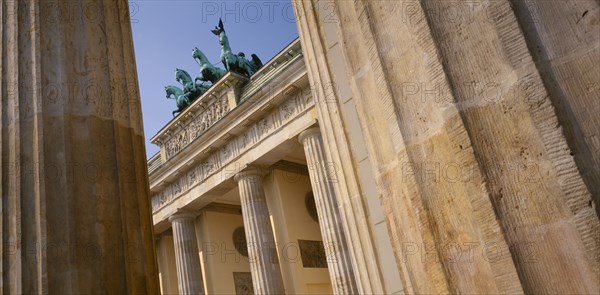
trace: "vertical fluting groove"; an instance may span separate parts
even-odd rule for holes
[[[573,203],[578,203],[591,212],[592,208],[585,205],[591,198],[577,170],[550,99],[526,45],[526,41],[515,17],[515,8],[507,0],[489,4],[493,15],[489,15],[491,22],[483,23],[486,31],[496,31],[477,40],[477,45],[491,50],[473,50],[470,59],[452,58],[445,63],[445,71],[458,103],[466,101],[469,90],[463,85],[480,77],[498,81],[516,79],[512,86],[520,91],[511,98],[505,93],[499,103],[483,107],[467,109],[461,114],[473,143],[474,149],[492,192],[491,199],[500,220],[506,232],[507,241],[514,246],[510,248],[525,292],[534,293],[562,292],[567,293],[598,293],[597,275],[591,277],[588,265],[597,264],[598,240],[591,239],[583,233],[583,228],[598,228],[598,219],[592,215],[585,216],[585,223],[580,223]],[[432,30],[437,47],[444,56],[452,56],[458,49],[471,48],[472,40],[466,41],[470,29],[460,28],[456,24],[429,15]],[[534,182],[512,181],[507,176],[506,165],[527,166],[527,162],[534,163],[544,176]],[[539,261],[533,264],[526,260],[531,257],[531,247],[526,247],[530,241],[539,247],[536,255]],[[445,11],[438,1],[425,1],[427,11]],[[586,243],[586,238],[595,250],[582,254],[581,245]],[[509,105],[512,110],[502,111],[499,107]],[[491,140],[499,142],[497,146],[485,144]],[[478,69],[476,65],[486,63],[486,69]],[[520,121],[518,128],[513,125],[515,119]],[[568,185],[580,188],[570,190]],[[505,143],[515,142],[516,147]],[[537,50],[544,50],[542,45]]]
[[[377,94],[380,104],[390,106],[384,109],[386,118],[390,118],[390,129],[400,129],[394,139],[408,145],[409,140],[405,138],[409,136],[403,121],[398,119],[400,111],[395,101],[389,79],[382,66],[384,61],[379,51],[378,40],[375,35],[376,29],[370,5],[375,3],[356,1],[354,7],[361,34],[366,44],[364,54],[373,73],[372,81],[379,90]],[[406,283],[410,279],[424,274],[429,280],[428,284],[409,283],[417,293],[435,292],[440,293],[456,292],[446,268],[443,264],[440,251],[436,247],[433,251],[436,259],[421,261],[398,262],[399,267],[404,269],[400,272],[409,276],[403,279],[405,283],[405,287],[409,288]],[[418,190],[415,195],[421,196],[415,199],[415,204],[410,204],[424,210],[417,214],[419,223],[423,224],[420,231],[411,233],[404,233],[409,239],[403,241],[410,242],[417,240],[424,243],[431,241],[439,244],[439,229],[428,226],[436,223],[431,210],[431,204],[428,199],[428,186],[423,184],[417,176],[411,189]],[[426,22],[421,21],[416,24],[415,31],[415,43],[422,47],[424,51],[432,47],[429,36],[421,36],[419,33],[428,31]],[[420,159],[418,155],[406,150],[407,163],[418,163]],[[388,191],[382,197],[387,198],[393,198],[398,196],[397,192]],[[393,219],[393,215],[404,214],[392,209],[387,220]],[[379,135],[375,132],[371,140],[376,141]],[[422,16],[418,11],[410,16],[417,17]],[[373,156],[376,162],[379,153],[374,151]],[[380,170],[386,170],[386,164],[380,164]],[[396,251],[400,251],[401,245],[395,244]],[[431,67],[427,73],[431,75]],[[383,152],[390,152],[389,148]],[[379,181],[383,181],[380,175]],[[419,5],[417,0],[415,5]],[[410,210],[415,208],[406,208]],[[418,273],[416,275],[410,272]]]
[[[453,95],[458,104],[465,104],[471,90],[464,85],[482,78],[506,83],[514,78],[517,82],[510,86],[520,91],[513,99],[507,95],[503,95],[502,100],[496,103],[461,110],[461,117],[473,144],[474,152],[484,177],[484,181],[491,190],[489,197],[505,232],[505,238],[511,245],[515,265],[520,275],[519,280],[514,279],[502,285],[507,292],[512,288],[522,288],[527,292],[539,293],[556,292],[584,292],[583,283],[588,272],[575,265],[581,265],[583,259],[577,258],[579,246],[564,246],[568,236],[573,237],[573,232],[565,230],[569,222],[560,221],[564,208],[557,201],[562,196],[570,196],[571,192],[564,188],[565,181],[549,182],[555,172],[560,179],[563,167],[549,168],[565,160],[572,162],[568,155],[568,148],[561,143],[560,128],[548,101],[546,91],[535,73],[531,71],[533,65],[509,3],[505,1],[490,4],[489,11],[493,11],[494,15],[484,15],[490,19],[483,21],[482,13],[476,14],[474,24],[483,25],[484,30],[497,32],[492,34],[483,34],[478,38],[472,38],[472,33],[481,33],[481,28],[471,25],[462,26],[435,16],[448,11],[439,1],[422,1],[422,5],[437,49],[444,58],[443,69]],[[527,165],[526,160],[548,170],[542,171],[544,178],[534,184],[512,181],[510,168]],[[542,258],[535,265],[527,261],[531,248],[526,247],[527,241],[532,241],[542,249],[535,254]],[[465,49],[471,53],[467,59],[456,55],[457,50]],[[569,263],[558,262],[557,256],[571,258]],[[519,155],[518,147],[510,146],[511,142],[524,148]],[[555,189],[558,184],[564,187],[562,193]],[[509,110],[500,111],[501,106],[510,106]],[[493,264],[493,271],[504,269]],[[575,268],[582,269],[582,273],[577,276]],[[555,158],[560,153],[565,158]],[[546,281],[547,276],[556,278]],[[542,91],[531,91],[530,87]],[[567,275],[560,275],[561,269]],[[519,125],[513,125],[519,119]]]
[[[40,20],[38,16],[40,13],[38,0],[32,0],[29,8],[30,14],[30,23],[29,27],[33,45],[31,49],[31,58],[36,66],[32,69],[33,73],[31,81],[33,85],[32,92],[33,96],[31,100],[33,116],[33,150],[38,152],[33,152],[33,158],[34,170],[36,162],[38,167],[44,167],[43,146],[44,141],[43,132],[43,105],[41,89],[42,82],[41,79],[41,53],[35,49],[41,47],[40,34]],[[46,229],[47,225],[46,206],[45,181],[42,171],[39,168],[35,173],[33,179],[34,187],[36,198],[35,211],[36,225],[36,245],[38,289],[38,294],[48,294],[47,276],[43,275],[47,272],[47,234]]]
[[[196,237],[194,222],[195,217],[191,212],[180,211],[168,218],[172,224],[174,245],[176,260],[176,266],[178,282],[178,286],[180,294],[190,295],[197,294],[204,294],[202,275],[200,263],[198,244]]]
[[[18,6],[14,4],[12,17],[9,21],[15,24],[9,34],[9,38],[8,43],[11,48],[7,53],[9,57],[7,67],[8,86],[12,88],[13,96],[8,98],[8,115],[9,121],[8,128],[8,155],[9,167],[13,169],[10,174],[8,179],[9,199],[9,211],[14,212],[14,218],[9,218],[10,222],[10,237],[12,237],[12,245],[15,250],[9,254],[13,257],[8,261],[14,266],[9,273],[12,277],[10,282],[12,289],[8,292],[13,294],[22,293],[22,285],[23,275],[21,262],[23,253],[22,248],[21,222],[22,214],[20,200],[20,185],[19,178],[16,174],[21,170],[21,162],[18,152],[20,148],[19,140],[20,124],[21,119],[19,115],[20,104],[17,98],[20,94],[20,90],[18,86],[20,81],[19,76],[19,41],[18,39],[20,27],[16,24],[20,23]]]
[[[121,139],[142,137],[115,113],[101,113],[99,104],[119,106],[114,102],[122,96],[138,93],[123,91],[118,83],[132,75],[124,72],[135,68],[126,66],[134,61],[123,57],[122,43],[131,43],[131,36],[123,34],[126,0],[77,3],[79,9],[69,10],[69,17],[56,17],[64,6],[61,2],[47,3],[41,0],[3,1],[0,11],[2,22],[0,29],[1,36],[2,122],[1,148],[2,154],[2,248],[14,244],[14,251],[2,254],[2,293],[25,293],[46,294],[87,293],[91,290],[103,293],[156,293],[156,273],[150,269],[154,262],[152,248],[144,244],[152,243],[150,214],[141,227],[138,208],[147,208],[147,187],[147,179],[135,177],[137,184],[121,186],[128,176],[117,171],[132,159],[144,163],[139,141]],[[98,174],[91,179],[81,171],[90,163]],[[90,84],[104,93],[103,97],[88,97]],[[136,175],[145,175],[145,165],[136,165]],[[123,241],[139,245],[137,254],[128,243],[123,247]],[[86,15],[91,9],[95,14],[93,19]],[[127,231],[119,231],[121,225],[127,225]],[[106,127],[112,123],[113,132]]]
[[[115,68],[120,64],[111,57],[122,56],[120,52],[114,52],[121,46],[117,43],[122,37],[119,33],[120,15],[111,12],[119,2],[113,1],[102,1],[99,11],[103,17],[103,22],[97,25],[103,26],[103,32],[112,31],[116,36],[110,36],[106,35],[102,36],[103,40],[108,44],[106,52],[106,56],[102,61],[100,65],[106,67],[106,78],[98,77],[93,77],[91,83],[96,83],[100,84],[109,83],[114,80],[120,80],[123,73],[121,69]],[[128,229],[128,223],[123,221],[131,219],[129,210],[121,210],[118,219],[119,228],[121,235],[125,238],[118,242],[120,245],[119,254],[123,256],[122,265],[123,272],[119,275],[121,280],[125,280],[125,285],[128,286],[135,283],[131,276],[131,265],[127,262],[130,258],[128,254],[132,250],[130,242],[132,238]],[[111,155],[116,164],[115,171],[119,180],[116,184],[116,191],[120,194],[129,194],[126,185],[126,175],[123,174],[123,168],[126,167],[122,157],[123,151],[130,151],[129,146],[121,140],[120,133],[123,132],[120,120],[113,120],[109,123],[111,126],[111,135],[115,143],[122,148]],[[103,108],[103,104],[95,104],[95,113],[101,118],[106,117],[117,118],[115,110],[119,99],[119,82],[115,87],[114,92],[110,93],[112,100],[109,106]],[[120,208],[130,208],[128,203],[131,199],[120,198],[119,203]],[[98,95],[90,99],[99,100],[104,98]],[[89,26],[85,30],[94,31],[95,27]],[[96,198],[102,198],[102,192],[98,192]],[[108,275],[112,275],[108,270],[103,269]],[[92,45],[90,40],[86,40],[86,44]],[[127,292],[131,292],[128,288]]]
[[[536,118],[537,123],[541,128],[540,133],[546,144],[553,152],[549,154],[559,177],[564,180],[559,182],[565,192],[564,200],[570,209],[597,278],[600,274],[600,235],[599,224],[593,221],[593,212],[595,207],[597,216],[600,216],[600,193],[598,183],[599,175],[598,162],[598,153],[593,154],[593,147],[587,139],[592,138],[597,131],[600,121],[592,106],[597,100],[600,88],[588,86],[596,84],[600,73],[597,69],[598,51],[598,34],[589,33],[598,31],[598,22],[585,24],[586,10],[582,18],[574,22],[567,17],[586,7],[594,7],[598,17],[598,1],[534,1],[530,3],[526,1],[511,0],[512,7],[524,38],[522,54],[530,54],[539,75],[539,83],[548,95],[547,112],[542,112],[543,108],[539,107]],[[557,140],[562,139],[555,127],[559,122],[565,139],[565,144],[556,144]],[[557,33],[558,28],[569,28],[569,34]],[[519,59],[513,58],[514,66],[523,66]],[[569,150],[573,152],[573,159],[565,155]],[[527,91],[535,92],[536,87],[528,87]],[[596,206],[591,206],[590,200],[595,202]],[[506,37],[508,45],[512,39]],[[575,52],[569,49],[578,48]],[[537,91],[536,95],[544,94]],[[559,21],[553,21],[559,16]]]
[[[343,120],[337,106],[328,102],[323,85],[333,84],[333,78],[326,61],[324,42],[318,24],[317,2],[296,0],[293,5],[295,13],[304,17],[298,19],[299,36],[302,44],[308,71],[308,76],[310,83],[318,88],[317,94],[314,98],[319,119],[325,131],[323,136],[327,143],[326,151],[333,161],[341,164],[344,169],[339,182],[336,187],[343,204],[343,211],[344,223],[347,227],[351,244],[352,257],[357,269],[363,270],[356,273],[358,287],[361,293],[376,294],[381,294],[385,293],[382,273],[377,263],[377,257],[373,235],[369,230],[365,206],[351,200],[360,194],[361,188],[357,178],[355,168],[350,164],[351,154],[348,144],[349,137],[343,132],[334,132],[334,130],[344,128]],[[337,6],[333,17],[339,17]]]
[[[119,152],[115,153],[117,158],[118,173],[122,175],[119,190],[126,194],[135,189],[135,179],[130,178],[135,175],[130,173],[134,167],[131,167],[138,159],[132,159],[126,155],[134,150],[132,137],[137,136],[123,128],[123,125],[131,127],[129,122],[130,118],[125,114],[129,113],[129,105],[124,103],[126,86],[120,83],[116,86],[116,89],[110,111],[111,116],[120,119],[113,122],[116,143],[123,147]],[[107,36],[107,42],[114,45],[109,47],[108,56],[121,56],[126,57],[123,52],[123,43],[116,40],[123,40],[122,28],[123,22],[121,21],[123,16],[114,13],[110,13],[111,10],[119,11],[124,8],[118,6],[123,4],[123,2],[119,2],[112,5],[105,5],[105,14],[110,16],[107,20],[106,25],[112,27],[112,31],[120,37],[115,39]],[[136,241],[141,238],[140,232],[132,229],[129,223],[123,223],[122,229],[124,237],[128,237],[123,241],[124,247],[124,255],[127,261],[134,258],[134,253],[138,251],[144,251],[144,249],[138,249]],[[109,62],[108,67],[109,79],[113,80],[127,81],[127,77],[134,74],[125,70],[125,61],[119,62]],[[130,282],[128,285],[134,285],[141,284],[142,280],[131,275],[133,265],[127,263],[125,266],[125,279]],[[139,209],[138,212],[132,211],[123,211],[123,220],[136,220],[139,224]],[[124,207],[138,207],[139,201],[137,198],[130,198],[125,200]]]
[[[283,281],[276,254],[275,248],[275,242],[266,201],[264,190],[262,186],[262,175],[257,169],[250,169],[250,170],[238,173],[235,177],[239,187],[245,232],[247,241],[251,272],[254,289],[254,294],[283,294],[284,290]]]
[[[332,181],[334,180],[328,177],[332,176],[328,170],[329,165],[325,155],[323,143],[319,128],[317,127],[302,132],[299,137],[299,141],[303,144],[307,160],[309,167],[310,179],[312,186],[319,219],[319,223],[325,247],[329,274],[331,281],[333,290],[335,294],[355,294],[359,293],[355,278],[350,254],[342,225],[336,197]]]
[[[133,93],[136,95],[122,97],[120,103],[126,106],[127,110],[125,115],[128,119],[128,124],[132,130],[136,131],[138,135],[130,132],[130,138],[132,145],[132,150],[135,150],[136,146],[141,148],[141,154],[146,154],[144,138],[143,120],[141,110],[137,72],[135,60],[135,54],[130,19],[126,17],[127,22],[119,22],[121,26],[121,33],[124,40],[129,40],[129,42],[121,42],[120,48],[125,59],[132,61],[124,63],[125,78],[126,81],[124,93]],[[145,190],[149,195],[148,186],[139,179],[148,179],[147,163],[143,157],[141,159],[132,163],[135,172],[133,182],[137,186],[137,190]],[[151,208],[150,203],[138,199],[138,214],[140,221],[149,227],[153,227]],[[121,10],[127,11],[127,16],[131,15],[129,9],[129,2],[123,1],[118,3],[121,5]],[[141,232],[143,239],[154,239],[152,232]],[[149,271],[157,272],[156,266],[149,264],[143,266]],[[156,248],[153,242],[150,248],[149,255],[156,253]],[[132,98],[138,100],[134,105]],[[148,233],[150,237],[145,237]]]
[[[22,254],[21,258],[23,262],[22,271],[22,281],[21,292],[26,293],[38,293],[37,268],[37,253],[36,248],[37,238],[35,232],[36,221],[35,202],[36,196],[34,190],[35,183],[29,183],[32,179],[29,169],[36,169],[28,164],[33,163],[32,130],[31,130],[33,114],[31,112],[32,94],[26,90],[26,83],[32,82],[32,69],[20,61],[32,59],[30,55],[32,47],[29,7],[31,0],[26,0],[18,4],[23,11],[18,11],[19,31],[16,37],[16,43],[19,51],[16,66],[18,73],[17,79],[18,83],[15,87],[19,89],[18,105],[15,109],[19,118],[17,122],[18,130],[17,140],[19,155],[18,163],[19,169],[19,177],[16,177],[15,183],[19,188],[19,194],[27,197],[19,197],[20,225],[20,234]],[[33,68],[38,66],[32,63]]]
[[[61,83],[75,83],[75,76],[61,60],[75,56],[76,49],[65,45],[76,33],[73,28],[69,26],[67,18],[60,18],[51,26],[43,26],[41,36],[43,46],[52,56],[45,55],[42,61],[44,74],[47,81],[41,86],[45,87],[61,85]],[[69,123],[69,105],[58,100],[47,99],[43,101],[45,106],[44,125],[51,125],[56,124],[56,128],[52,134],[54,138],[49,138],[45,143],[44,155],[48,162],[60,163],[62,153],[66,163],[76,163],[77,159],[72,151],[80,147],[73,147],[70,141],[73,129]],[[80,222],[76,217],[75,211],[79,208],[79,203],[74,198],[72,202],[64,202],[65,197],[78,195],[76,180],[77,174],[68,174],[63,178],[48,183],[48,205],[54,216],[48,216],[48,228],[55,228],[60,226],[66,228],[72,228]],[[75,293],[78,289],[78,280],[77,273],[67,271],[78,267],[78,255],[67,255],[58,263],[52,263],[49,267],[48,277],[50,290],[67,293]],[[65,246],[78,245],[78,231],[71,230],[62,232],[57,231],[54,235],[48,235],[48,244]],[[40,16],[58,15],[60,8],[56,5],[43,5]],[[42,21],[48,23],[50,19],[46,18]],[[62,192],[56,191],[60,187]]]
[[[5,259],[5,252],[4,227],[4,202],[5,198],[4,193],[4,174],[5,162],[3,157],[4,153],[4,128],[0,128],[0,185],[0,210],[0,294],[6,294],[5,290],[4,273],[5,269],[4,265]],[[0,126],[6,126],[4,120],[5,119],[4,112],[5,90],[3,86],[4,80],[3,78],[5,75],[3,71],[4,47],[5,42],[4,35],[4,5],[0,4]]]

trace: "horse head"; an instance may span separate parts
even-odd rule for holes
[[[219,42],[220,46],[226,48],[230,48],[229,41],[228,43],[228,38],[224,31],[220,34],[219,38]]]
[[[173,95],[175,95],[175,90],[174,92],[173,86],[166,86],[164,87],[166,94],[166,98],[170,98]]]
[[[177,81],[183,85],[185,85],[193,81],[190,75],[185,70],[177,68],[175,71],[176,73],[176,77],[175,75],[176,81]]]
[[[204,52],[200,51],[196,46],[192,51],[193,52],[192,57],[202,66],[204,66],[210,63],[207,58],[203,53]]]
[[[167,98],[171,98],[171,96],[174,96],[174,99],[177,99],[183,92],[181,89],[175,86],[171,85],[163,87],[165,88],[166,96]]]

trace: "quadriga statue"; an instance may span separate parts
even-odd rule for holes
[[[247,60],[243,52],[238,53],[237,55],[233,54],[221,19],[220,19],[218,27],[215,27],[215,30],[211,30],[211,32],[219,37],[219,41],[221,48],[221,60],[225,68],[229,71],[233,71],[244,75],[249,77],[261,68],[263,64],[256,54],[251,54],[252,60]]]
[[[179,87],[171,85],[167,86],[165,86],[166,96],[166,98],[170,99],[174,99],[176,100],[177,110],[175,110],[171,113],[174,117],[176,113],[179,113],[183,111],[190,103],[189,99]]]
[[[192,50],[192,56],[200,66],[200,71],[201,77],[196,78],[196,82],[198,80],[204,81],[208,81],[214,84],[221,78],[226,74],[226,71],[213,65],[204,54],[205,53],[201,52],[197,47]]]
[[[175,75],[176,81],[180,83],[184,87],[181,90],[179,87],[171,85],[165,87],[166,95],[167,98],[176,100],[177,110],[172,111],[173,117],[177,113],[181,112],[188,106],[197,98],[203,94],[208,90],[209,86],[204,85],[195,83],[187,71],[180,69],[175,69]]]
[[[187,71],[178,68],[174,71],[176,72],[175,78],[183,87],[183,91],[185,95],[187,95],[191,102],[201,95],[206,92],[209,87],[201,84],[196,84]]]

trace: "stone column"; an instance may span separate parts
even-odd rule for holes
[[[251,272],[255,294],[284,294],[284,289],[282,276],[276,251],[274,237],[262,183],[263,174],[257,169],[253,168],[239,173],[233,178],[238,182],[245,232],[247,241]]]
[[[195,215],[186,211],[181,210],[169,217],[169,220],[172,224],[173,235],[175,251],[178,284],[179,294],[204,294],[201,267],[200,268],[199,250],[197,242],[194,223]]]
[[[0,294],[157,294],[159,290],[155,257],[143,130],[136,69],[127,0],[97,1],[63,1],[19,0],[2,2],[0,6],[0,125],[0,151],[2,159],[0,194],[1,269]]]
[[[469,17],[460,19],[438,18],[456,8],[435,0],[415,1],[410,16],[404,15],[395,1],[298,1],[294,4],[304,55],[312,87],[333,82],[339,90],[325,97],[324,91],[316,91],[315,102],[329,158],[343,166],[344,175],[358,175],[359,192],[337,196],[345,201],[343,217],[348,225],[363,216],[354,207],[381,205],[404,294],[472,293],[537,294],[600,294],[600,259],[600,222],[594,208],[598,189],[590,186],[598,176],[588,172],[599,157],[590,155],[590,143],[598,140],[588,131],[600,127],[600,120],[591,119],[600,89],[588,81],[597,81],[598,39],[598,1],[532,1],[474,1],[477,7]],[[378,274],[361,267],[357,277],[369,272],[375,280]],[[382,267],[392,259],[376,255]],[[482,253],[465,259],[465,250]],[[374,181],[376,192],[362,185]],[[577,21],[564,21],[575,12],[578,16]],[[383,279],[386,290],[394,279]],[[344,53],[344,63],[335,58],[340,53]],[[408,92],[405,81],[415,81]],[[353,246],[365,239],[352,239]],[[369,280],[360,279],[359,287]],[[343,190],[343,182],[335,190]],[[404,67],[411,71],[397,71]]]
[[[329,178],[332,175],[327,171],[328,167],[321,133],[318,127],[314,127],[303,131],[299,136],[299,141],[303,144],[309,168],[310,178],[314,194],[315,202],[319,219],[319,223],[326,251],[327,262],[333,290],[335,294],[358,294],[359,291],[357,287],[350,255],[345,236],[333,184]]]

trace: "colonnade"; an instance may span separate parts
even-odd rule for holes
[[[301,132],[297,139],[303,145],[309,169],[309,174],[316,204],[321,232],[324,244],[331,245],[326,248],[327,264],[333,291],[337,294],[354,294],[358,292],[338,206],[334,188],[327,169],[324,147],[319,128],[314,127]],[[264,172],[257,168],[251,167],[236,174],[234,178],[238,186],[245,232],[248,248],[250,267],[255,294],[284,294],[285,290],[280,266],[274,246],[276,243],[271,222],[263,185]],[[178,211],[168,219],[172,224],[177,268],[178,286],[180,294],[204,294],[198,245],[194,225],[195,215],[187,211]]]

